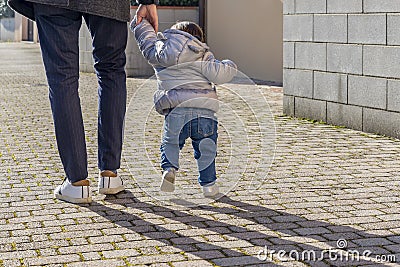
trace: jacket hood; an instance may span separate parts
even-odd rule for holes
[[[209,50],[209,46],[205,43],[202,42],[192,35],[186,32],[180,30],[172,29],[168,29],[163,32],[159,32],[157,35],[158,39],[162,41],[167,41],[177,40],[177,42],[174,42],[174,46],[168,47],[167,45],[166,49],[167,49],[166,53],[175,54],[177,64],[178,63],[182,63],[194,61],[199,59],[203,57],[205,53]]]

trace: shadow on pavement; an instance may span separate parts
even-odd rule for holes
[[[271,264],[279,266],[276,262],[272,263],[269,252],[283,250],[287,252],[284,258],[288,258],[289,251],[297,251],[299,254],[291,254],[292,258],[296,258],[313,266],[323,258],[324,262],[331,266],[359,266],[363,265],[388,266],[387,263],[375,261],[377,255],[388,250],[382,249],[383,245],[394,245],[400,241],[398,236],[378,236],[347,226],[334,225],[326,222],[309,220],[303,217],[234,200],[226,196],[216,201],[227,205],[223,207],[208,205],[193,207],[193,203],[179,201],[181,206],[190,205],[190,209],[205,210],[220,214],[230,214],[254,223],[252,228],[257,230],[250,230],[244,226],[240,226],[187,213],[183,211],[140,201],[128,190],[116,196],[109,196],[105,198],[105,203],[116,204],[142,210],[196,228],[202,228],[207,231],[230,237],[236,240],[244,240],[256,247],[268,248],[268,253],[265,249],[261,254],[251,256],[247,254],[218,245],[218,242],[207,242],[180,234],[165,227],[144,220],[138,216],[122,210],[112,208],[97,202],[92,203],[88,208],[116,224],[141,234],[149,238],[154,239],[220,266],[247,265],[264,265]],[[214,250],[223,251],[227,256],[223,258],[213,258],[205,252]],[[359,245],[351,241],[357,239],[371,239],[369,247]],[[340,238],[349,241],[344,249],[337,249],[337,242]],[[355,252],[362,256],[366,250],[372,251],[367,259],[356,257]],[[156,230],[148,232],[142,230],[143,224]],[[264,232],[277,232],[279,236],[262,233]],[[276,222],[270,218],[279,218],[280,222]],[[400,251],[390,251],[392,256]],[[308,253],[312,251],[316,252],[314,256]],[[156,232],[162,233],[158,239]],[[380,243],[380,240],[386,240],[384,244]]]

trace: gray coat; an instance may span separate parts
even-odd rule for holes
[[[114,19],[125,22],[130,20],[130,0],[9,0],[8,2],[9,6],[17,12],[33,20],[34,20],[33,3],[36,3],[50,5],[78,11]]]
[[[197,38],[186,32],[174,29],[169,29],[161,33],[156,34],[150,23],[143,18],[143,22],[136,26],[136,20],[132,20],[131,27],[140,49],[143,55],[153,67],[157,78],[158,88],[154,95],[154,101],[156,110],[161,114],[166,114],[171,108],[180,107],[187,107],[204,108],[212,110],[216,112],[218,109],[218,100],[214,84],[222,84],[230,81],[237,74],[237,67],[235,63],[230,60],[217,60],[206,44],[198,40]]]

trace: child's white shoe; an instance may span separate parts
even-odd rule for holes
[[[106,170],[105,170],[100,173],[98,183],[98,193],[107,195],[110,194],[116,194],[124,190],[125,188],[122,180],[117,174],[112,171]]]
[[[175,188],[174,182],[175,184],[176,169],[174,168],[166,168],[168,169],[164,170],[162,177],[162,182],[160,188],[161,191],[166,192],[172,192],[176,189]]]
[[[90,186],[90,181],[88,180],[83,180],[73,184],[71,184],[69,180],[65,179],[62,184],[57,187],[54,191],[54,197],[58,199],[72,203],[78,204],[91,203],[92,199],[91,191]]]
[[[215,197],[218,193],[219,195],[219,189],[218,185],[214,182],[213,183],[203,186],[202,187],[203,191],[203,195],[208,198],[213,197]]]

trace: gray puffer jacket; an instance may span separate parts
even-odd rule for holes
[[[143,55],[153,67],[157,78],[158,88],[154,95],[155,110],[161,114],[167,114],[171,108],[180,107],[186,107],[203,108],[218,111],[218,98],[214,84],[222,84],[230,81],[237,74],[237,67],[235,63],[230,60],[224,60],[220,61],[216,59],[206,44],[198,40],[197,38],[186,32],[174,29],[168,29],[162,33],[156,34],[152,26],[144,19],[136,26],[136,18],[131,23],[131,27],[140,49]]]

